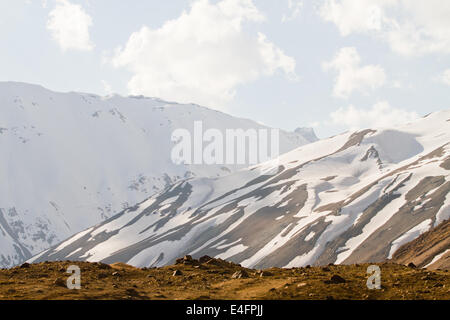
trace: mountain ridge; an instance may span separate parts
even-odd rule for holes
[[[172,132],[181,127],[193,133],[193,121],[202,121],[205,128],[271,129],[250,120],[238,118],[197,105],[171,104],[158,98],[124,97],[117,95],[105,97],[87,93],[63,93],[51,91],[41,86],[15,82],[0,82],[0,144],[5,151],[0,162],[0,178],[3,182],[0,186],[0,267],[9,267],[22,262],[37,253],[90,226],[105,220],[117,212],[139,202],[178,180],[191,176],[206,177],[225,175],[245,167],[245,165],[175,165],[170,157],[174,143],[171,139]],[[309,142],[299,134],[280,131],[280,152],[285,152]]]
[[[446,220],[439,225],[422,234],[417,238],[410,242],[400,247],[394,254],[392,258],[392,262],[407,264],[412,263],[418,267],[433,269],[443,269],[450,270],[450,220]]]
[[[195,257],[204,255],[224,259],[253,268],[282,267],[299,267],[307,265],[346,264],[384,261],[392,257],[397,249],[450,217],[450,204],[447,198],[450,189],[449,174],[450,111],[445,110],[396,128],[370,129],[346,133],[303,146],[282,155],[278,159],[244,169],[227,176],[214,179],[191,179],[177,183],[134,207],[123,211],[105,223],[95,226],[30,260],[36,262],[48,260],[79,260],[111,263],[121,261],[140,267],[167,265],[177,257],[189,254]]]

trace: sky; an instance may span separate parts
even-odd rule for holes
[[[38,84],[52,90],[65,92],[74,91],[100,94],[143,95],[184,103],[195,103],[285,130],[293,130],[298,127],[313,127],[321,138],[360,128],[394,127],[432,112],[450,108],[450,1],[431,0],[172,0],[0,0],[0,81],[17,81]]]

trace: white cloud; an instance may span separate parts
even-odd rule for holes
[[[438,75],[438,80],[444,84],[450,86],[450,69],[446,69],[439,77]]]
[[[36,0],[41,2],[41,4],[42,8],[46,8],[47,6],[47,0],[38,0]],[[35,0],[25,0],[25,3],[28,5],[30,5],[34,2],[32,1],[37,1]]]
[[[56,6],[49,14],[47,24],[47,28],[50,32],[54,40],[59,44],[60,48],[64,51],[72,49],[73,50],[88,51],[93,49],[93,45],[90,38],[89,28],[92,24],[92,19],[84,10],[80,5],[71,4],[68,0],[57,0]]]
[[[357,108],[351,105],[345,108],[341,108],[330,114],[331,120],[328,124],[331,124],[343,126],[353,130],[365,128],[393,127],[413,121],[419,118],[419,115],[415,112],[402,109],[398,109],[390,106],[388,102],[382,101],[384,102],[378,102],[369,109]]]
[[[303,4],[304,6],[303,0],[288,0],[288,4],[289,14],[287,14],[283,15],[282,20],[282,22],[286,22],[294,20],[299,17],[300,14],[302,9],[303,9]]]
[[[434,0],[368,0],[364,1],[358,0],[325,0],[319,11],[320,16],[326,21],[333,22],[344,36],[354,33],[370,34],[387,42],[393,51],[406,56],[417,56],[432,53],[441,53],[446,54],[450,53],[450,1]]]
[[[379,66],[373,65],[360,66],[361,62],[361,59],[357,51],[354,47],[347,47],[340,49],[332,61],[323,63],[323,68],[327,70],[331,69],[335,70],[338,74],[335,81],[333,92],[336,97],[347,98],[354,90],[364,92],[368,89],[375,89],[381,87],[386,82],[386,76],[383,68]]]
[[[367,0],[363,1],[359,0],[325,0],[324,4],[320,7],[319,12],[320,16],[326,21],[332,22],[336,25],[343,36],[346,36],[352,33],[354,33],[381,30],[384,24],[387,23],[383,9],[387,6],[395,4],[398,0]]]
[[[270,76],[279,70],[295,79],[295,60],[284,54],[282,50],[268,40],[263,34],[251,35],[243,31],[243,22],[264,22],[264,17],[251,0],[224,0],[213,4],[206,0],[197,0],[191,4],[190,10],[184,12],[176,19],[167,21],[158,29],[151,29],[145,26],[132,34],[124,48],[118,48],[110,61],[116,67],[123,67],[134,74],[128,84],[128,88],[131,94],[141,94],[185,102],[192,102],[215,107],[222,107],[235,96],[236,86],[253,81],[263,76]]]
[[[102,83],[103,90],[106,95],[111,95],[113,92],[111,85],[106,81],[105,80],[101,80],[101,85]]]

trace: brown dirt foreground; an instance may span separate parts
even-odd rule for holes
[[[380,263],[382,288],[378,290],[369,290],[366,285],[368,264],[342,266],[312,267],[285,269],[274,268],[262,271],[246,269],[232,263],[207,257],[198,260],[187,258],[177,260],[176,265],[159,268],[136,268],[123,264],[108,265],[99,263],[73,262],[47,262],[0,270],[0,300],[52,300],[83,299],[95,300],[128,299],[177,300],[175,299],[216,300],[246,300],[259,299],[284,300],[294,299],[317,300],[329,299],[382,300],[427,299],[450,300],[450,272],[443,270],[432,271],[390,263]],[[66,281],[70,275],[66,271],[70,265],[78,265],[81,270],[81,290],[69,290],[66,286]]]

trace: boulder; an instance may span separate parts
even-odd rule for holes
[[[181,276],[183,273],[179,270],[178,269],[173,272],[173,276]]]
[[[247,278],[249,277],[248,273],[244,270],[238,270],[240,271],[236,271],[232,276],[232,279],[236,279]]]
[[[329,279],[331,280],[326,280],[325,283],[328,284],[339,284],[346,283],[346,280],[340,276],[338,275],[334,275]]]

